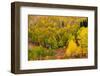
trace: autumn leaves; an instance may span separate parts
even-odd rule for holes
[[[88,49],[87,51],[88,45],[88,27],[83,27],[85,26],[80,27],[80,22],[83,23],[81,22],[88,19],[85,17],[68,17],[52,16],[35,16],[29,15],[28,20],[29,18],[28,33],[28,40],[29,44],[27,45],[31,46],[33,46],[28,48],[28,59],[31,60],[38,60],[55,59],[60,59],[77,58],[82,58],[87,57]]]
[[[75,38],[71,39],[68,44],[68,46],[66,50],[65,56],[68,58],[80,58],[87,57],[88,52],[87,47],[88,49],[88,28],[84,27],[82,27],[78,30],[77,35],[76,41]],[[77,44],[76,42],[77,39]]]

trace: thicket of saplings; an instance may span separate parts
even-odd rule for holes
[[[29,15],[31,16],[28,16],[29,21],[28,30],[28,38],[29,46],[30,46],[30,41],[32,47],[30,47],[28,49],[28,59],[31,60],[38,60],[55,59],[61,59],[78,58],[86,58],[88,53],[88,29],[87,18],[85,17],[67,17],[51,16],[35,16]],[[57,50],[58,49],[63,49],[64,54],[61,56],[60,57],[58,53],[58,56],[56,56]],[[59,53],[60,50],[58,50]]]

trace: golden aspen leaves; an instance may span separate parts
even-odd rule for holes
[[[88,27],[85,27],[89,25],[86,25],[84,27],[83,23],[85,19],[85,22],[86,22],[87,18],[88,17],[82,17],[66,16],[47,16],[29,15],[28,18],[28,47],[29,45],[28,50],[28,60],[41,60],[58,59],[62,59],[79,58],[86,58],[88,55]],[[84,23],[86,24],[87,24],[87,23]]]

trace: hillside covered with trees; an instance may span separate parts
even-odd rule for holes
[[[58,59],[64,59],[81,58],[87,58],[88,52],[88,18],[86,17],[82,17],[66,16],[43,16],[29,15],[28,18],[28,60],[41,60]]]

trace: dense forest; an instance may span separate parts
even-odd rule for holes
[[[67,16],[43,16],[29,15],[28,18],[28,60],[41,60],[58,59],[64,59],[81,58],[87,58],[88,52],[88,19],[87,17],[83,17]]]

